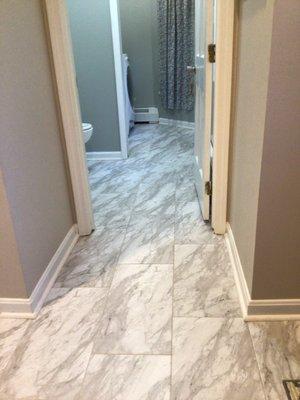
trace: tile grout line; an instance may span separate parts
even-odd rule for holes
[[[120,250],[117,258],[116,259],[116,265],[115,265],[113,274],[111,279],[110,284],[107,289],[107,293],[105,299],[103,309],[101,316],[99,319],[98,327],[99,329],[102,322],[105,311],[106,310],[113,282],[115,276],[118,263],[117,262],[120,256],[123,244],[124,243],[131,216],[130,214],[130,217],[126,226],[125,233],[122,242],[120,246]],[[94,352],[95,346],[95,340],[96,334],[94,338],[93,337],[93,342],[91,351],[83,376],[82,383],[78,392],[78,394],[80,394],[83,387],[84,383],[90,363],[92,358],[96,353]],[[132,207],[131,214],[133,209]]]
[[[268,400],[267,397],[265,389],[265,386],[263,382],[263,378],[260,366],[258,361],[257,354],[255,350],[253,339],[250,331],[249,324],[250,323],[244,322],[246,325],[248,333],[250,337],[251,344],[255,359],[258,370],[259,375],[262,388],[265,400]]]
[[[176,202],[176,198],[177,182],[176,180],[176,185],[174,199],[175,203],[174,224],[174,233],[173,250],[173,254],[172,275],[172,292],[171,290],[172,296],[172,305],[171,326],[171,349],[170,370],[170,399],[172,399],[173,395],[173,355],[174,331],[174,294],[175,272],[175,236],[176,228],[175,230],[176,218],[176,209],[177,207]]]

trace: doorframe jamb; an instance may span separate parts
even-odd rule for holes
[[[76,77],[68,14],[65,0],[43,0],[43,5],[49,42],[50,55],[53,66],[56,86],[65,142],[76,216],[80,236],[89,235],[94,228],[94,219],[91,201],[91,197],[86,164],[85,148],[82,133],[82,122],[76,81]],[[118,0],[110,0],[110,11],[114,59],[114,65],[116,80],[116,85],[121,151],[124,159],[128,157],[128,135],[126,124],[125,91],[123,83],[122,48],[121,32]]]
[[[121,26],[119,8],[119,0],[110,0],[110,8],[111,24],[112,38],[114,58],[114,63],[116,83],[116,87],[118,110],[120,141],[122,157],[125,159],[128,157],[128,128],[126,122],[125,92],[123,78],[122,51],[122,47]]]
[[[229,144],[230,134],[231,112],[232,90],[233,56],[234,40],[235,0],[219,0],[217,3],[217,28],[216,51],[216,77],[215,100],[214,131],[213,158],[212,221],[212,226],[216,234],[225,234],[226,230],[227,210],[228,170]]]
[[[75,208],[79,236],[89,235],[94,228],[94,218],[92,208],[91,197],[86,162],[85,149],[82,132],[82,122],[77,89],[75,69],[68,18],[65,0],[42,0],[46,23],[51,61],[52,62],[62,125],[66,148],[67,157]]]

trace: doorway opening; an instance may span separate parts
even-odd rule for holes
[[[71,1],[62,2],[54,14],[55,7],[45,0],[54,64],[63,119],[67,119],[66,113],[70,113],[70,107],[62,105],[64,95],[59,75],[63,72],[59,58],[75,55],[75,68],[69,72],[75,76],[67,83],[72,86],[77,81],[81,111],[75,118],[77,141],[77,154],[82,151],[80,168],[72,155],[75,145],[68,136],[68,123],[64,123],[68,154],[75,200],[82,185],[87,192],[90,185],[93,210],[88,204],[90,195],[86,195],[84,201],[77,203],[76,212],[86,218],[90,212],[89,223],[92,231],[94,213],[96,225],[103,224],[103,217],[106,212],[101,199],[106,199],[114,209],[109,211],[105,220],[107,225],[120,214],[122,225],[128,227],[129,220],[122,216],[120,210],[130,205],[130,214],[135,211],[147,214],[147,208],[139,207],[139,200],[146,205],[144,195],[140,194],[145,189],[147,182],[157,188],[159,183],[165,182],[164,195],[158,189],[157,198],[152,194],[149,201],[159,208],[166,209],[165,199],[174,198],[174,214],[166,215],[176,222],[176,197],[183,191],[190,202],[191,209],[197,205],[199,209],[194,222],[210,228],[203,222],[210,220],[214,233],[225,234],[226,218],[227,168],[230,110],[234,6],[227,8],[220,2],[197,0],[183,0],[185,7],[169,9],[164,1],[136,3],[128,1],[121,4],[116,0],[104,2],[90,1],[97,7],[94,11],[87,3]],[[84,171],[85,167],[82,122],[93,125],[93,134],[86,143],[89,178]],[[63,31],[66,41],[57,44],[55,33],[58,22]],[[217,41],[215,68],[211,60],[208,48]],[[102,27],[106,26],[106,32],[96,35],[95,22]],[[76,86],[73,90],[73,102],[79,106]],[[220,55],[228,66],[223,69],[218,61]],[[132,15],[138,16],[134,30],[132,24]],[[110,195],[115,195],[120,202],[112,203]],[[70,33],[67,26],[70,22],[73,45],[72,50]],[[97,83],[97,79],[102,79],[103,83]],[[129,195],[122,198],[120,193]]]

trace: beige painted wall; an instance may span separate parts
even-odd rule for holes
[[[235,79],[236,95],[234,105],[234,118],[230,148],[229,175],[228,220],[233,231],[248,286],[251,292],[253,269],[259,189],[260,171],[264,132],[270,58],[274,0],[240,0],[237,16],[237,38],[238,46],[236,56],[238,60],[237,73]]]
[[[253,299],[282,298],[300,298],[300,39],[300,0],[277,0],[274,13],[271,61],[265,133],[262,162],[257,225],[256,246],[254,264]]]
[[[0,5],[1,67],[1,135],[0,158],[13,226],[23,272],[26,289],[26,294],[15,269],[6,267],[6,273],[1,275],[0,296],[23,297],[31,293],[59,245],[73,224],[73,219],[64,157],[59,129],[59,124],[55,101],[41,5],[39,0],[22,1],[18,0],[1,0]],[[6,288],[14,281],[14,285],[8,293]]]
[[[0,279],[0,291],[1,297],[7,298],[14,297],[17,292],[19,297],[26,297],[26,291],[20,260],[16,239],[9,206],[5,187],[2,172],[0,169]]]

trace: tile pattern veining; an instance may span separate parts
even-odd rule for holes
[[[88,163],[96,230],[91,236],[80,239],[59,275],[38,317],[34,320],[0,320],[0,400],[217,400],[281,400],[285,398],[281,380],[300,378],[300,322],[243,323],[231,267],[223,238],[213,234],[209,225],[202,220],[193,180],[193,130],[160,125],[141,125],[134,128],[129,139],[129,160],[93,162]]]

